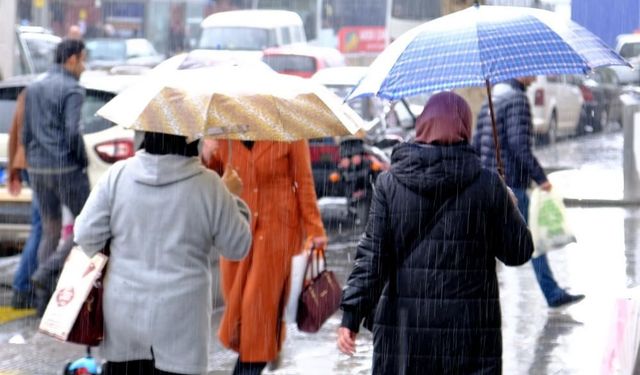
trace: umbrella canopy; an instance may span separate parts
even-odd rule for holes
[[[596,67],[610,65],[628,65],[628,63],[608,47],[597,37],[582,27],[551,12],[534,8],[477,5],[461,11],[430,21],[407,32],[394,41],[372,64],[368,73],[350,95],[349,99],[365,95],[375,95],[392,100],[424,93],[461,87],[489,85],[517,77],[552,74],[583,74]]]
[[[185,136],[191,140],[206,136],[228,139],[290,141],[322,137],[353,134],[364,127],[362,119],[336,96],[323,86],[310,80],[280,74],[250,65],[224,64],[212,67],[178,70],[166,70],[161,74],[150,74],[147,80],[122,92],[99,110],[98,115],[127,128]]]

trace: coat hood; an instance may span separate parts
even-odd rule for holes
[[[394,149],[392,156],[391,174],[397,178],[402,185],[421,195],[434,195],[447,196],[463,189],[476,179],[482,168],[480,160],[473,148],[468,143],[449,145],[434,145],[411,143],[403,143]]]
[[[204,169],[198,157],[188,157],[170,154],[164,155],[153,155],[142,150],[137,152],[130,165],[134,176],[135,181],[146,185],[157,186],[167,185],[187,179],[198,174],[203,173]]]

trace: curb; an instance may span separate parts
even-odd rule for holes
[[[623,199],[619,200],[599,199],[589,199],[567,198],[563,198],[564,204],[568,207],[630,207],[640,207],[640,200],[627,200]]]

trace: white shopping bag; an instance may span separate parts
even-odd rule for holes
[[[305,279],[309,279],[313,277],[313,275],[306,275],[310,250],[306,250],[292,257],[292,264],[290,278],[290,288],[287,302],[284,313],[284,320],[288,323],[296,323],[296,319],[299,299],[304,285]],[[309,273],[313,272],[315,274],[316,270],[323,270],[325,266],[322,259],[314,256],[312,259],[311,267],[309,267]]]
[[[539,256],[551,250],[561,248],[571,243],[576,241],[575,237],[567,220],[566,213],[566,209],[561,196],[553,192],[546,192],[539,188],[534,188],[531,194],[529,209],[529,225],[534,243],[534,252],[533,257]]]
[[[100,252],[90,259],[80,248],[76,246],[71,251],[66,260],[56,288],[47,306],[39,327],[40,331],[61,340],[67,339],[83,304],[87,298],[94,284],[99,277],[109,258]]]

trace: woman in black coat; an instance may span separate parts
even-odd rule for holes
[[[393,152],[391,171],[378,176],[366,232],[358,244],[355,263],[342,298],[343,321],[339,330],[338,347],[345,354],[354,354],[356,334],[362,321],[374,332],[373,374],[500,374],[502,366],[501,316],[495,258],[508,265],[521,265],[530,259],[533,249],[531,236],[506,186],[495,172],[482,169],[478,156],[469,144],[471,129],[471,111],[462,97],[450,92],[444,92],[432,96],[416,123],[416,142],[398,145]]]

